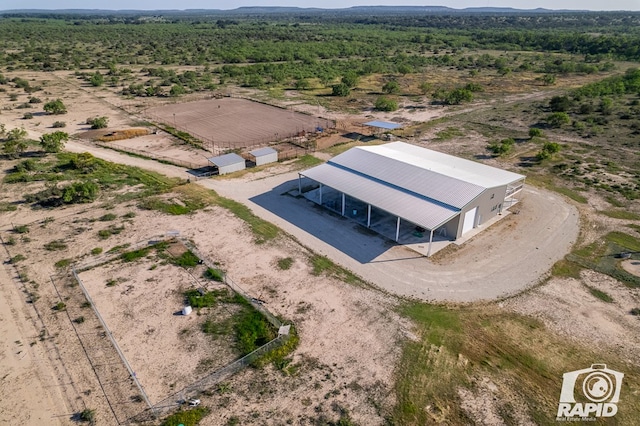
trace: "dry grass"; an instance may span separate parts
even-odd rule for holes
[[[135,137],[148,135],[150,130],[142,128],[131,128],[133,129],[119,130],[113,131],[106,134],[97,138],[98,141],[107,142],[130,139]]]

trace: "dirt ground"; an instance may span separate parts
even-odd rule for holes
[[[605,230],[622,226],[623,221],[594,219],[600,205],[597,199],[577,209],[559,196],[535,189],[524,198],[519,215],[513,215],[451,253],[453,257],[427,260],[385,241],[359,232],[356,228],[283,194],[281,185],[296,180],[285,164],[273,168],[238,180],[201,181],[204,185],[247,204],[255,213],[277,223],[305,246],[287,238],[256,246],[248,226],[225,210],[212,207],[186,218],[140,210],[133,204],[118,205],[108,211],[99,205],[70,207],[53,211],[31,210],[26,205],[0,215],[0,237],[19,239],[2,254],[5,261],[19,253],[27,256],[27,262],[0,265],[0,418],[2,422],[28,425],[73,424],[72,415],[86,408],[97,409],[98,424],[113,424],[139,409],[109,390],[91,358],[96,356],[82,345],[81,326],[74,325],[76,305],[64,313],[50,309],[75,288],[59,286],[50,278],[59,272],[52,264],[64,258],[91,259],[90,250],[132,243],[175,229],[192,241],[209,257],[217,262],[249,293],[266,302],[267,309],[294,322],[302,340],[289,369],[243,370],[202,400],[215,411],[201,424],[310,424],[321,416],[334,421],[346,410],[357,425],[384,424],[384,418],[394,404],[393,373],[404,340],[413,338],[413,326],[394,312],[399,301],[389,290],[432,300],[472,300],[509,295],[526,287],[531,289],[500,301],[504,308],[539,318],[551,329],[576,341],[593,343],[622,354],[637,365],[638,319],[628,312],[640,304],[640,295],[606,276],[588,271],[580,279],[544,279],[551,265],[568,251],[577,236],[578,214],[582,220],[584,241],[592,241]],[[145,287],[158,283],[149,264],[141,262],[126,268],[106,267],[81,274],[90,286],[146,389],[155,400],[180,386],[167,370],[185,362],[196,365],[202,351],[189,360],[167,357],[165,348],[183,349],[170,311],[181,308],[168,282],[184,280],[168,270],[158,269],[166,280],[151,293],[169,296],[158,307],[132,301],[144,299]],[[36,114],[33,120],[22,120],[22,110],[1,111],[0,119],[9,129],[23,125],[33,139],[50,131],[53,121],[65,120],[69,134],[87,131],[86,117],[108,115],[110,126],[130,126],[143,119],[139,112],[154,105],[152,100],[123,100],[108,90],[90,88],[66,72],[44,74],[24,72],[21,77],[44,82],[44,98],[63,98],[70,111],[61,117]],[[308,248],[331,258],[384,289],[349,286],[339,280],[311,274]],[[183,178],[188,176],[183,168],[137,158],[72,139],[65,148]],[[422,121],[447,113],[445,108],[431,107],[386,114],[368,114],[357,119],[409,120]],[[491,423],[491,411],[477,408],[492,401],[492,383],[481,382],[475,404],[468,405],[469,415],[479,423]],[[104,241],[96,233],[108,225],[99,221],[85,222],[113,211],[125,225],[125,231]],[[465,140],[457,149],[465,155],[476,155],[483,141]],[[2,201],[21,198],[21,191],[0,183]],[[63,238],[68,247],[59,253],[43,250],[44,243]],[[12,224],[30,224],[29,241],[12,232]],[[593,296],[585,285],[610,293],[614,302],[607,303]],[[293,266],[284,272],[276,266],[278,258],[292,257]],[[288,213],[316,219],[305,228]],[[346,249],[345,235],[360,244],[357,252]],[[129,279],[113,287],[105,287],[107,277]],[[506,273],[489,281],[492,263]],[[132,395],[129,380],[123,379],[123,397]],[[28,291],[39,295],[37,302],[28,304]],[[633,260],[623,263],[630,272],[638,270]],[[346,114],[332,113],[327,118],[348,120]],[[122,214],[135,211],[136,217],[124,222]],[[129,334],[127,314],[136,321]],[[416,267],[427,263],[432,270],[431,274]],[[29,277],[25,284],[16,279],[19,273]],[[454,141],[436,148],[452,150]],[[357,123],[348,122],[344,129],[357,128]],[[55,219],[49,226],[42,221],[49,216]],[[430,135],[422,135],[422,143],[429,144]],[[196,344],[211,345],[199,336]],[[171,332],[159,333],[160,325]],[[21,94],[17,104],[27,98]]]
[[[314,133],[318,127],[323,128],[332,127],[332,123],[326,119],[279,108],[241,98],[222,97],[224,98],[172,104],[148,109],[144,113],[155,121],[170,124],[195,136],[209,144],[230,149],[260,145],[267,145],[272,142],[290,138],[306,132]]]

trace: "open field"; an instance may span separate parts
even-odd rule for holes
[[[156,17],[150,22],[135,17],[9,18],[0,20],[0,125],[0,230],[2,257],[0,283],[0,423],[75,425],[91,416],[97,425],[123,424],[147,408],[144,398],[70,273],[71,266],[113,256],[113,261],[80,272],[81,279],[152,403],[176,398],[178,390],[245,353],[242,329],[264,332],[254,343],[274,331],[229,320],[244,309],[219,282],[203,278],[204,267],[189,257],[186,268],[176,263],[186,249],[179,243],[133,253],[135,244],[175,231],[257,302],[295,329],[297,345],[224,379],[200,394],[202,411],[185,409],[182,416],[202,414],[199,425],[359,425],[494,424],[555,425],[563,374],[600,363],[625,374],[615,418],[594,420],[596,424],[640,425],[640,360],[637,351],[640,328],[640,192],[637,51],[639,14],[617,13],[525,16],[423,15],[408,14],[305,17],[302,24],[294,13],[258,21],[255,17]],[[527,189],[515,212],[459,245],[451,245],[429,259],[295,197],[297,171],[324,161],[352,146],[384,141],[364,141],[361,123],[375,119],[404,123],[391,137],[527,175]],[[305,125],[315,128],[318,115],[337,124],[310,156],[187,184],[187,168],[143,158],[146,152],[188,162],[237,145],[217,146],[219,141],[277,140]],[[130,155],[93,144],[93,132],[139,129],[150,134],[106,143],[143,151]],[[178,317],[189,290],[211,290],[215,304]],[[72,136],[61,153],[44,153],[38,138],[60,129]],[[148,122],[144,111],[163,111],[162,123],[194,134],[173,135]],[[46,114],[44,105],[59,98],[67,113]],[[380,96],[398,103],[394,112],[375,109]],[[90,131],[90,117],[105,117],[108,128]],[[23,41],[36,31],[46,37],[28,45]]]

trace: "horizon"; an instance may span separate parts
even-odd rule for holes
[[[135,2],[124,0],[113,0],[106,8],[103,2],[96,0],[5,0],[1,12],[40,10],[52,11],[67,10],[93,10],[118,12],[129,11],[153,12],[170,11],[208,10],[215,11],[229,11],[241,8],[291,8],[333,10],[345,10],[355,7],[374,7],[378,6],[389,7],[444,7],[456,10],[462,10],[472,8],[509,8],[525,11],[540,9],[552,11],[579,11],[602,12],[622,11],[635,12],[640,11],[640,0],[613,0],[606,3],[606,8],[602,8],[603,2],[599,0],[538,0],[534,2],[523,0],[445,0],[428,4],[417,0],[397,1],[389,1],[384,4],[373,4],[367,0],[351,0],[345,3],[339,0],[329,0],[320,7],[307,0],[283,0],[276,5],[268,0],[256,0],[247,3],[243,0],[228,0],[212,7],[209,1],[201,0],[184,0],[178,3],[180,8],[172,7],[177,3],[167,0],[139,0]]]

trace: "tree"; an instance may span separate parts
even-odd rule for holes
[[[387,98],[388,97],[381,96],[376,100],[375,105],[375,109],[381,111],[396,111],[398,108],[398,104],[395,100]]]
[[[351,88],[356,87],[358,82],[358,78],[357,74],[353,71],[349,71],[342,77],[341,82],[347,86],[349,88]]]
[[[28,135],[27,131],[23,128],[15,128],[7,132],[3,126],[1,126],[0,129],[1,130],[0,134],[4,135],[4,143],[2,147],[2,152],[6,155],[11,158],[15,158],[19,156],[27,149],[28,145],[25,139]]]
[[[304,79],[300,79],[295,82],[295,88],[298,90],[306,90],[310,89],[311,85],[308,79],[302,78]]]
[[[612,113],[613,107],[613,102],[611,98],[606,97],[601,99],[600,106],[600,112],[604,115],[609,115]]]
[[[92,130],[93,129],[99,129],[106,128],[108,125],[108,118],[103,116],[102,117],[98,117],[88,118],[85,123],[91,125]]]
[[[462,88],[458,88],[448,93],[445,98],[445,103],[452,105],[457,105],[465,102],[469,102],[473,100],[473,93],[466,89]]]
[[[554,142],[545,142],[542,147],[541,151],[536,154],[536,160],[541,161],[551,158],[555,153],[559,152],[561,148],[559,144]]]
[[[391,80],[384,84],[382,88],[382,91],[387,94],[396,94],[400,92],[400,86],[398,82],[394,80]]]
[[[90,80],[90,84],[95,87],[103,86],[104,82],[104,78],[102,74],[98,71],[97,71],[91,76]]]
[[[536,79],[537,80],[541,81],[544,85],[548,86],[553,85],[556,83],[556,76],[553,74],[545,74],[545,75]]]
[[[349,95],[351,90],[349,86],[346,84],[342,82],[332,87],[332,92],[333,96],[338,96],[345,97]]]
[[[99,190],[98,185],[93,182],[76,182],[62,189],[62,201],[67,204],[82,203],[86,203],[94,201],[98,194]]]
[[[555,96],[550,99],[549,106],[553,112],[565,112],[570,109],[572,105],[572,101],[566,96]]]
[[[495,155],[502,156],[506,155],[511,151],[514,144],[515,144],[515,140],[512,138],[502,139],[500,142],[494,142],[486,147]]]
[[[25,151],[28,146],[25,140],[6,140],[3,145],[2,149],[5,155],[11,158],[15,158],[21,155]]]
[[[65,132],[57,131],[52,133],[44,134],[40,137],[40,144],[44,151],[50,153],[56,153],[61,151],[64,146],[64,142],[65,142],[69,139],[69,135]]]
[[[170,90],[170,96],[175,97],[179,96],[185,93],[186,93],[186,91],[184,87],[182,85],[176,84],[177,85],[173,85]]]
[[[555,112],[546,117],[546,121],[551,127],[558,128],[565,124],[567,124],[571,121],[570,118],[567,113],[563,112]]]
[[[8,141],[13,141],[24,140],[27,136],[28,135],[27,131],[23,128],[15,128],[13,129],[8,132],[4,131],[4,124],[2,127],[2,133],[5,134],[5,139]]]
[[[61,99],[56,99],[55,101],[51,101],[46,103],[44,106],[44,111],[50,114],[65,114],[67,111],[66,107],[62,101]]]

